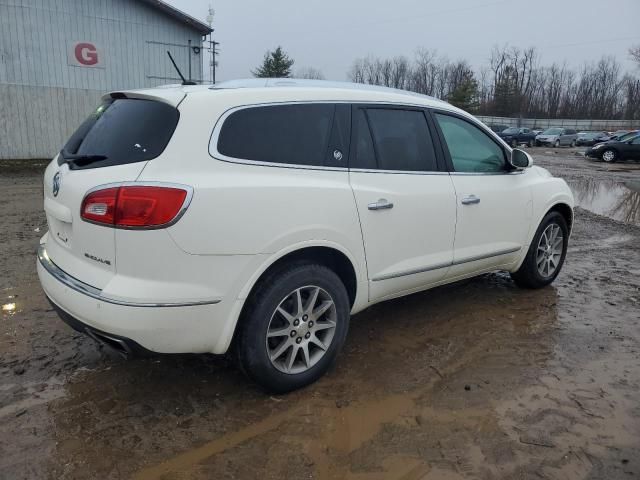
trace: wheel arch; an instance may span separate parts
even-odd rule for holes
[[[248,300],[261,282],[276,270],[293,262],[306,260],[324,265],[333,270],[341,279],[345,285],[352,310],[361,310],[366,304],[368,297],[366,273],[358,264],[352,254],[341,246],[330,242],[322,243],[312,243],[306,242],[288,248],[269,257],[245,285],[240,292],[233,312],[229,322],[229,329],[219,345],[219,350],[224,351],[234,344],[239,323],[248,304]]]
[[[358,289],[358,278],[356,268],[352,259],[348,254],[334,246],[322,245],[306,245],[283,253],[269,260],[251,284],[246,286],[241,295],[241,298],[249,298],[261,281],[270,274],[276,270],[293,262],[307,261],[323,265],[331,269],[339,276],[348,292],[351,307],[355,302]]]
[[[573,226],[574,216],[573,210],[568,204],[563,202],[559,202],[550,207],[544,214],[542,218],[544,218],[549,212],[555,211],[561,214],[564,218],[567,224],[568,229],[570,234],[571,234]]]

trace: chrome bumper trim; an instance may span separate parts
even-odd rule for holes
[[[43,268],[56,279],[68,287],[74,290],[97,300],[117,305],[133,307],[181,307],[207,305],[220,303],[221,300],[208,300],[192,302],[170,303],[148,303],[130,302],[112,298],[103,295],[101,290],[85,283],[69,275],[57,266],[48,256],[46,251],[45,244],[40,244],[38,251],[38,259]]]

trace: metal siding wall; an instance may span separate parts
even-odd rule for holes
[[[175,81],[155,77],[177,78],[165,52],[168,48],[186,76],[188,66],[187,44],[190,38],[193,46],[201,46],[201,35],[186,25],[143,3],[133,0],[0,0],[0,149],[0,159],[13,158],[49,158],[58,151],[65,140],[99,102],[105,92],[116,90],[157,86]],[[68,65],[68,55],[71,44],[78,41],[95,41],[105,68],[93,68]],[[192,54],[192,78],[199,81],[202,77],[202,55]],[[148,41],[186,45],[182,48],[156,46]]]

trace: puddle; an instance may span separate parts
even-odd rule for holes
[[[602,215],[629,224],[640,225],[640,182],[633,181],[624,183],[611,181],[600,181],[592,179],[580,179],[582,180],[568,182],[575,196],[576,205],[598,215]]]

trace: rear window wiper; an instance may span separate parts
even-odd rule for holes
[[[92,154],[73,154],[66,152],[64,149],[60,151],[60,155],[58,160],[58,164],[61,165],[64,163],[74,164],[77,162],[81,163],[82,165],[86,165],[96,161],[106,160],[108,158],[106,155]]]

